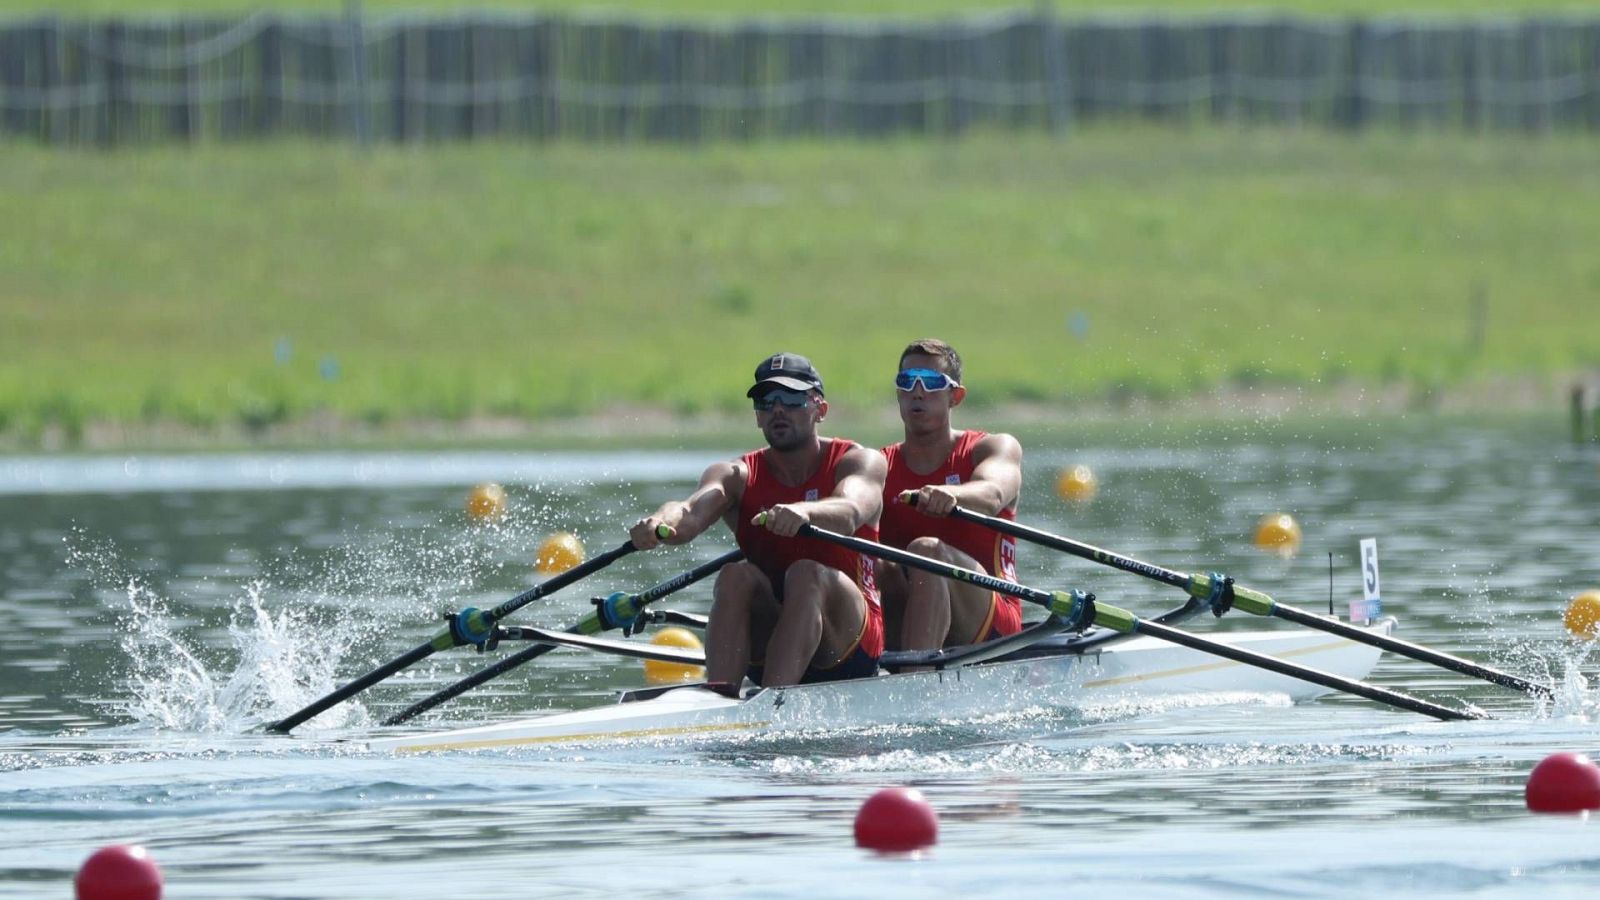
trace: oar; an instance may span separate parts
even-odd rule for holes
[[[600,570],[637,549],[630,541],[597,556],[522,593],[487,611],[469,607],[449,618],[449,625],[429,640],[401,656],[361,676],[295,713],[268,726],[270,732],[286,733],[311,718],[409,666],[437,652],[470,643],[483,647],[492,636],[495,624],[518,609]]]
[[[1485,714],[1452,709],[1401,693],[1195,635],[1178,629],[1141,619],[1129,611],[1091,600],[1085,606],[1094,624],[1120,632],[1142,634],[1242,663],[1443,720],[1486,719]],[[895,562],[953,579],[972,583],[1043,605],[1065,616],[1051,600],[1066,595],[1061,592],[1053,594],[995,578],[986,574],[870,541],[803,524],[798,533],[844,546],[870,556]]]
[[[503,639],[540,641],[539,648],[562,646],[579,648],[631,658],[699,666],[706,664],[703,651],[637,642],[617,641],[581,634],[557,631],[527,626],[514,626],[504,630]]]
[[[1211,601],[1220,615],[1230,605],[1255,615],[1272,616],[1339,636],[1544,698],[1554,698],[1553,690],[1547,686],[1450,654],[1314,614],[1276,601],[1265,593],[1233,584],[1231,579],[1215,574],[1184,574],[1000,518],[986,515],[957,506],[949,513],[952,517],[983,525],[989,528],[1182,589],[1195,599]]]
[[[596,610],[564,632],[571,635],[593,635],[619,627],[628,630],[644,607],[703,579],[730,563],[739,561],[745,555],[739,550],[734,550],[637,594],[614,593],[606,598],[596,598]],[[473,688],[499,676],[555,649],[555,643],[541,643],[527,648],[461,680],[385,719],[381,724],[387,726],[401,724]]]

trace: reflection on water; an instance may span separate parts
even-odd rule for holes
[[[622,542],[628,521],[688,487],[712,454],[354,454],[0,460],[0,821],[25,839],[0,847],[0,889],[56,895],[90,848],[121,839],[144,841],[166,867],[173,896],[368,897],[506,896],[508,884],[482,873],[516,871],[516,895],[761,893],[771,895],[1018,894],[1071,870],[1075,886],[1159,895],[1238,891],[1319,895],[1438,892],[1585,894],[1600,887],[1600,868],[1585,821],[1529,817],[1519,792],[1531,764],[1556,749],[1600,750],[1593,649],[1564,637],[1559,614],[1573,593],[1600,586],[1600,474],[1594,453],[1563,443],[1557,430],[1397,424],[1352,437],[1231,438],[1184,448],[1064,448],[1048,435],[1030,439],[1024,521],[1179,570],[1220,570],[1302,608],[1323,609],[1342,608],[1359,594],[1356,542],[1379,538],[1386,612],[1400,616],[1403,637],[1561,685],[1553,705],[1394,657],[1381,662],[1374,681],[1431,697],[1481,705],[1498,720],[1443,724],[1344,698],[1306,705],[1177,703],[1095,711],[1000,710],[981,719],[788,735],[390,758],[343,739],[487,662],[465,649],[441,653],[327,715],[292,739],[261,734],[257,727],[431,637],[444,610],[493,605],[533,585],[532,551],[551,530],[574,531],[593,554]],[[592,705],[642,681],[637,665],[558,650],[423,718],[430,727]],[[849,846],[849,823],[860,800],[881,784],[920,785],[944,815],[943,843],[922,862],[887,864]],[[590,611],[589,596],[652,585],[730,546],[722,534],[694,546],[630,556],[585,583],[522,609],[514,621],[565,628]],[[1172,606],[1172,590],[1072,558],[1024,546],[1018,574],[1037,587],[1081,587],[1144,613]],[[1280,561],[1248,546],[1255,520],[1275,510],[1294,513],[1307,535],[1299,556]],[[513,513],[494,527],[469,526],[460,508],[468,485],[490,479],[507,483]],[[1086,461],[1102,485],[1093,504],[1065,505],[1050,491],[1058,467]],[[705,612],[704,583],[661,605]],[[1196,629],[1285,627],[1236,614]]]

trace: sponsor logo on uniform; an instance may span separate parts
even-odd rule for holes
[[[819,490],[814,488],[806,490],[804,497],[804,501],[815,501],[819,499]]]
[[[961,483],[960,474],[953,473],[946,476],[945,483],[948,485],[956,485]]]
[[[1009,581],[1015,581],[1016,548],[1014,539],[1008,536],[1001,537],[999,549],[1001,577]]]
[[[874,606],[880,605],[880,596],[875,581],[875,567],[873,562],[862,554],[857,554],[857,564],[858,582],[862,589],[863,594],[868,603]]]

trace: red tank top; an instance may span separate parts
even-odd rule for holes
[[[831,495],[836,485],[835,469],[846,454],[859,445],[852,441],[834,437],[824,449],[823,463],[810,479],[798,486],[789,486],[779,481],[767,463],[767,448],[746,453],[742,458],[747,474],[736,522],[735,538],[748,560],[762,570],[780,592],[786,570],[796,561],[808,559],[839,570],[856,583],[867,602],[869,621],[881,621],[882,613],[871,560],[848,548],[813,538],[777,536],[764,527],[751,525],[750,521],[759,511],[776,505],[823,499]],[[857,529],[854,536],[874,541],[878,539],[878,527],[869,523]],[[876,631],[881,637],[881,625]]]
[[[951,518],[926,516],[897,499],[901,493],[931,484],[960,484],[970,481],[974,470],[973,449],[988,433],[976,430],[966,430],[959,436],[949,457],[933,472],[924,475],[912,471],[903,452],[903,441],[884,449],[888,464],[881,524],[882,542],[903,549],[916,537],[931,536],[964,552],[982,565],[992,576],[1015,582],[1016,540],[979,524]],[[997,518],[1015,521],[1015,507],[1001,510]],[[1006,598],[1017,604],[1016,598]]]

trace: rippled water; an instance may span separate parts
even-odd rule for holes
[[[361,749],[375,721],[484,664],[468,651],[442,653],[285,738],[258,732],[269,721],[428,638],[446,609],[492,605],[536,583],[528,564],[541,537],[556,529],[576,531],[593,553],[619,544],[636,514],[686,490],[713,453],[279,455],[0,460],[0,827],[0,895],[60,896],[83,857],[106,842],[143,842],[166,870],[169,897],[494,897],[547,895],[986,896],[1109,890],[1154,897],[1204,894],[1590,896],[1600,889],[1600,834],[1587,819],[1528,815],[1521,788],[1533,763],[1558,749],[1600,753],[1594,653],[1564,637],[1559,615],[1573,593],[1600,586],[1600,453],[1565,443],[1559,422],[1496,427],[1403,420],[1300,435],[1261,429],[1181,445],[1169,435],[1076,448],[1067,432],[1030,435],[1025,521],[1182,571],[1219,569],[1301,607],[1327,609],[1331,552],[1336,607],[1357,596],[1356,541],[1379,537],[1385,602],[1407,638],[1564,685],[1553,706],[1404,659],[1384,658],[1375,682],[1493,711],[1495,721],[1444,724],[1345,698],[1291,707],[1274,696],[1223,706],[1195,697],[1156,707],[1083,713],[1019,710],[982,719],[756,738],[565,747],[397,758]],[[637,666],[560,650],[429,714],[433,728],[494,720],[511,712],[591,706],[642,680]],[[851,818],[878,786],[920,786],[942,815],[941,843],[920,859],[876,857],[852,846]],[[565,628],[586,613],[590,595],[648,586],[727,549],[720,533],[688,548],[631,556],[575,588],[524,608],[512,621]],[[1113,603],[1152,613],[1181,601],[1170,589],[1040,549],[1024,547],[1019,574],[1038,587],[1086,587]],[[470,528],[460,512],[467,485],[492,478],[508,484],[514,513],[497,528]],[[1257,517],[1289,510],[1307,532],[1300,555],[1285,562],[1248,546]],[[1057,468],[1078,461],[1095,467],[1102,494],[1090,505],[1066,505],[1050,492]],[[1283,627],[1237,614],[1197,630]],[[705,586],[660,605],[704,612]]]

